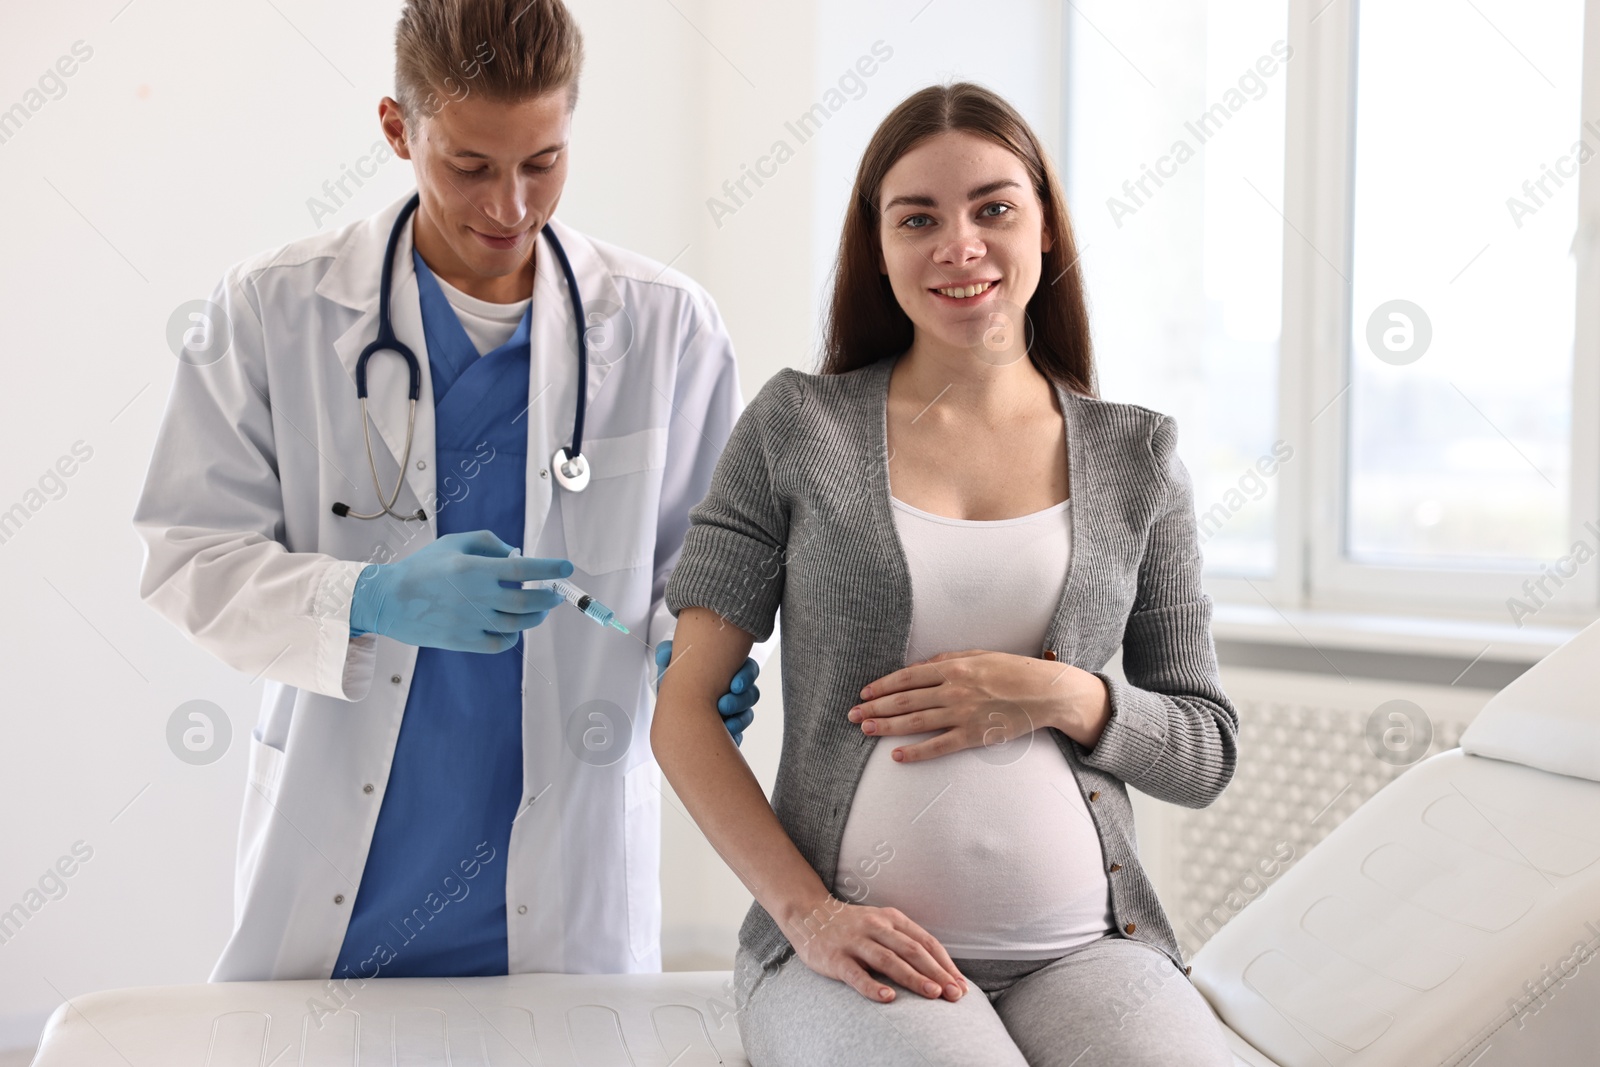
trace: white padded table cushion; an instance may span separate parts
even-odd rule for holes
[[[1193,980],[1226,1024],[1283,1067],[1600,1062],[1600,977],[1586,972],[1530,1003],[1528,982],[1539,992],[1553,974],[1573,971],[1582,962],[1581,945],[1600,952],[1600,784],[1451,750],[1418,764],[1378,793],[1210,940],[1194,958]],[[1557,1010],[1532,1019],[1552,998]]]
[[[357,1067],[568,1067],[702,1067],[715,1064],[748,1067],[734,1018],[729,972],[668,973],[655,975],[522,975],[488,978],[375,980],[350,994],[342,1011],[318,981],[231,983],[125,989],[77,996],[51,1016],[33,1067]],[[1278,1067],[1224,1027],[1238,1067]],[[862,1063],[872,1063],[871,1050],[863,1050]]]
[[[46,1027],[34,1067],[172,1067],[349,1067],[366,1064],[387,1067],[638,1067],[748,1066],[739,1038],[726,971],[632,975],[573,975],[539,974],[453,979],[375,979],[352,991],[343,1010],[327,991],[331,983],[312,981],[225,983],[127,989],[79,996],[57,1010]]]
[[[1600,781],[1600,621],[1591,625],[1515,679],[1490,700],[1461,736],[1461,747],[1466,753],[1504,760],[1557,773]]]

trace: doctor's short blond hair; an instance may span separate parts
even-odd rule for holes
[[[569,90],[569,106],[575,105],[583,57],[582,35],[574,19],[561,0],[407,0],[396,29],[396,94],[409,126],[474,93],[501,102],[520,102],[565,88]]]

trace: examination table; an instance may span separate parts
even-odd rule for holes
[[[1194,957],[1192,979],[1219,1017],[1239,1064],[1249,1067],[1600,1065],[1600,833],[1600,630],[1597,623],[1494,696],[1462,737],[1461,746],[1427,759],[1385,787],[1216,934]],[[530,975],[461,979],[378,979],[335,1000],[324,982],[238,983],[116,990],[77,996],[56,1010],[45,1029],[34,1067],[280,1067],[452,1065],[456,1067],[685,1067],[745,1065],[726,971],[649,975]]]

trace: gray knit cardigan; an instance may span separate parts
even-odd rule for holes
[[[686,606],[706,607],[760,641],[770,636],[782,605],[783,744],[771,803],[789,837],[832,891],[845,821],[874,742],[845,717],[866,684],[906,665],[912,610],[910,574],[891,512],[886,424],[888,383],[895,356],[851,372],[819,376],[785,368],[769,380],[739,419],[723,451],[706,497],[696,507],[664,600],[675,617]],[[1050,727],[1095,821],[1108,874],[1115,934],[1150,943],[1188,973],[1171,926],[1140,863],[1126,783],[1155,798],[1195,809],[1215,801],[1236,768],[1238,716],[1220,684],[1210,627],[1211,600],[1203,593],[1190,479],[1176,452],[1173,419],[1141,407],[1092,399],[1058,388],[1069,460],[1072,542],[1068,578],[1039,654],[1096,673],[1108,685],[1111,717],[1092,751]],[[777,964],[793,946],[758,901],[743,921],[739,941],[765,969]],[[1100,673],[1120,644],[1126,681]]]

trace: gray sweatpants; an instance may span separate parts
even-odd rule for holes
[[[791,952],[778,968],[766,975],[742,947],[736,955],[734,979],[738,1027],[752,1067],[842,1067],[855,1063],[880,1067],[1103,1067],[1231,1067],[1234,1061],[1221,1030],[1200,993],[1170,959],[1156,949],[1120,935],[1108,935],[1052,960],[954,960],[971,987],[959,1001],[931,1000],[886,979],[897,995],[891,1003],[872,1002],[842,982],[817,974]]]

